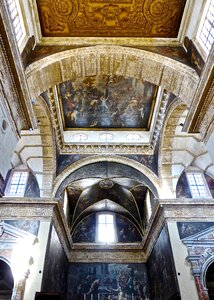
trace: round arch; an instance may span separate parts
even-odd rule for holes
[[[95,155],[97,156],[92,156],[85,158],[73,163],[72,165],[68,167],[61,173],[57,176],[54,182],[53,191],[52,197],[53,196],[54,198],[60,186],[67,177],[75,171],[82,167],[86,166],[90,164],[101,162],[110,162],[119,163],[124,165],[129,166],[145,175],[151,182],[154,186],[155,187],[160,198],[161,198],[162,194],[162,189],[161,180],[148,168],[140,163],[128,158],[119,156],[109,155]]]
[[[14,276],[12,270],[10,263],[8,260],[1,256],[0,257],[0,283],[1,281],[0,288],[0,297],[1,295],[1,291],[5,292],[4,293],[4,297],[7,293],[7,296],[12,296],[13,291],[15,284]],[[6,286],[6,290],[5,288]]]
[[[157,85],[178,96],[189,106],[194,96],[199,79],[198,75],[191,67],[169,58],[161,55],[143,50],[119,46],[107,45],[99,45],[95,46],[87,47],[64,51],[56,54],[51,55],[31,64],[26,70],[26,74],[31,94],[32,99],[36,99],[41,93],[58,84],[67,80],[74,80],[79,77],[92,76],[103,74],[113,74],[127,77],[131,77],[148,81]]]

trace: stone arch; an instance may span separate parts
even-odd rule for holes
[[[9,287],[9,286],[10,284],[11,288],[6,290],[5,292],[9,293],[6,296],[12,296],[14,287],[15,286],[15,282],[14,275],[11,268],[10,263],[8,260],[1,256],[0,257],[0,264],[1,268],[0,268],[2,274],[3,273],[3,271],[7,273],[7,276],[3,276],[3,274],[0,275],[1,279],[1,287],[0,292],[4,287],[4,282]],[[4,298],[6,294],[2,295]],[[0,294],[1,296],[1,293]]]
[[[51,55],[31,64],[26,70],[26,74],[31,93],[31,97],[35,99],[43,92],[56,85],[67,80],[73,80],[78,77],[92,76],[102,74],[111,74],[120,75],[126,77],[131,77],[148,81],[162,87],[168,91],[173,93],[178,96],[189,106],[194,96],[199,79],[199,77],[193,69],[186,65],[161,55],[142,50],[119,46],[106,45],[104,46],[96,46],[74,49]]]
[[[163,186],[167,183],[169,188],[171,191],[172,198],[176,193],[176,188],[177,182],[182,172],[190,166],[193,166],[203,171],[209,170],[209,175],[212,175],[211,172],[213,164],[209,156],[208,150],[206,149],[205,145],[202,141],[200,134],[193,134],[187,133],[182,131],[183,125],[188,112],[187,105],[180,99],[175,99],[171,105],[168,111],[164,127],[163,129],[162,140],[160,148],[160,173],[162,176],[163,182]]]
[[[204,289],[207,293],[207,289],[206,278],[208,268],[213,264],[214,264],[214,255],[213,255],[209,257],[204,263],[202,267],[201,277],[201,281]]]
[[[149,179],[156,189],[159,195],[160,198],[162,194],[162,188],[160,179],[148,168],[145,166],[131,159],[119,156],[111,155],[95,155],[97,156],[92,156],[85,158],[73,163],[73,164],[68,167],[61,173],[57,176],[54,182],[53,193],[52,195],[54,198],[60,186],[67,177],[72,173],[82,167],[93,163],[102,162],[113,162],[118,163],[129,166],[135,169],[143,174]]]

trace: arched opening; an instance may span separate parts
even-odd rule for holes
[[[4,261],[5,260],[0,259],[0,299],[5,300],[7,300],[11,299],[14,284],[14,280],[10,266]]]
[[[209,299],[212,300],[214,299],[214,262],[210,264],[207,270],[206,275],[206,286],[208,290]]]

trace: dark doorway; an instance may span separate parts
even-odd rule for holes
[[[206,275],[206,287],[207,287],[210,300],[214,300],[214,263],[213,263],[208,267]]]
[[[4,261],[0,259],[0,299],[9,300],[11,299],[13,287],[14,287],[14,281],[10,266]]]

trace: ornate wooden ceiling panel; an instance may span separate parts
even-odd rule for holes
[[[186,0],[37,0],[39,14],[43,36],[74,37],[80,36],[101,37],[161,37],[172,38],[177,36]]]

